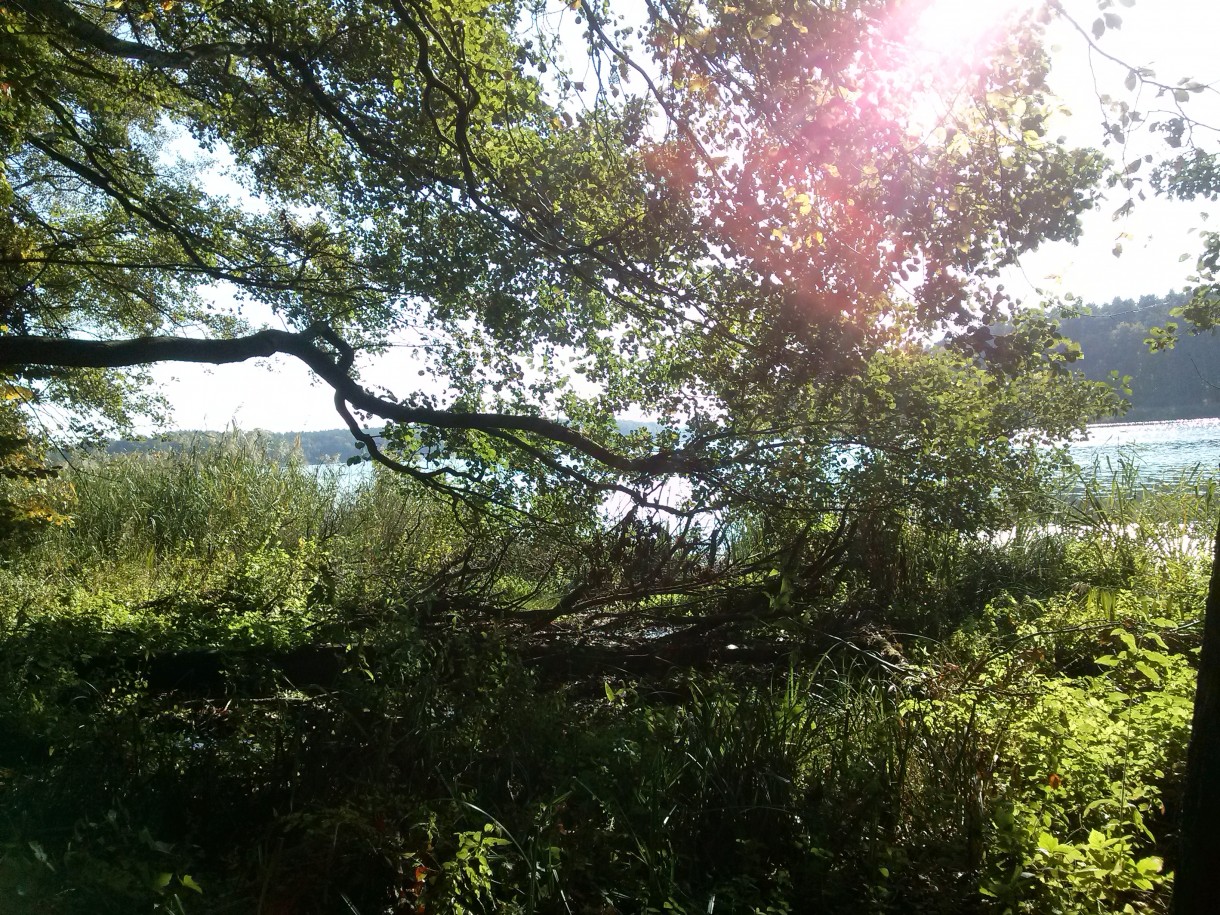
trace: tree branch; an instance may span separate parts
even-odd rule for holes
[[[17,335],[0,337],[0,367],[115,368],[169,362],[228,364],[281,354],[290,355],[304,363],[346,403],[357,410],[398,423],[480,431],[491,434],[518,432],[535,435],[577,452],[619,472],[646,475],[701,473],[712,468],[688,451],[663,450],[639,458],[617,453],[558,421],[532,415],[457,411],[413,406],[381,398],[365,389],[347,373],[354,353],[331,329],[318,327],[302,333],[269,329],[244,337],[221,339],[198,339],[174,337],[147,337],[113,340],[95,340]],[[319,345],[322,340],[335,349],[339,356]]]
[[[228,42],[192,46],[175,52],[164,51],[138,42],[119,38],[81,14],[69,4],[60,0],[15,0],[13,5],[36,21],[58,25],[83,44],[115,57],[143,62],[153,66],[171,69],[184,69],[199,60],[234,56],[247,57],[266,46]]]

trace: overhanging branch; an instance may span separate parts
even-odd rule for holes
[[[703,461],[685,451],[661,451],[641,457],[631,457],[614,451],[559,422],[542,417],[523,414],[457,411],[406,405],[381,398],[362,387],[348,374],[353,355],[350,347],[327,327],[299,333],[269,329],[243,337],[220,339],[198,339],[160,336],[101,341],[22,335],[0,337],[0,367],[15,369],[37,366],[56,368],[117,368],[168,362],[187,362],[219,365],[284,354],[303,362],[334,391],[338,400],[361,412],[394,422],[446,429],[466,429],[493,434],[513,432],[537,435],[621,473],[649,475],[701,473],[709,469]]]
[[[135,41],[119,38],[79,12],[71,5],[61,0],[18,0],[13,5],[36,21],[59,26],[84,45],[115,57],[143,62],[152,66],[174,69],[186,68],[199,60],[251,55],[264,49],[265,45],[234,42],[221,42],[197,45],[176,51],[166,51]]]

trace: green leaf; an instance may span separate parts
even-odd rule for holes
[[[188,874],[184,874],[180,879],[181,885],[197,893],[202,894],[204,889],[196,882],[192,876]]]
[[[1141,859],[1135,863],[1136,869],[1144,873],[1161,873],[1163,866],[1163,858],[1156,856],[1150,856]]]
[[[1161,681],[1161,676],[1151,665],[1141,661],[1137,661],[1134,666],[1141,673],[1151,681],[1155,685],[1160,685]]]
[[[1128,651],[1133,652],[1137,651],[1137,644],[1134,635],[1124,628],[1120,627],[1112,630],[1111,635],[1116,637],[1121,641]]]
[[[1169,668],[1173,663],[1172,658],[1165,653],[1152,650],[1145,650],[1142,654],[1144,659],[1165,668]]]

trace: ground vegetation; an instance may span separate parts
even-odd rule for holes
[[[835,561],[789,556],[693,603],[685,582],[723,572],[765,532],[741,524],[723,539],[720,557],[682,555],[659,529],[615,560],[617,569],[683,567],[666,593],[632,602],[617,581],[592,582],[593,558],[625,549],[603,526],[507,529],[389,473],[356,483],[282,462],[240,439],[211,448],[83,462],[69,473],[71,524],[8,547],[1,572],[0,893],[13,913],[430,912],[1167,912],[1174,871],[1206,559],[1199,546],[1216,520],[1211,488],[1198,478],[1152,494],[1127,479],[1090,481],[1084,496],[1004,537],[981,538],[907,522],[888,528],[883,563],[875,539],[853,538]],[[685,615],[704,624],[746,602],[754,609],[712,653],[695,654],[668,636]],[[636,615],[646,635],[626,651],[598,637],[599,610]],[[560,618],[554,609],[578,577],[587,584],[585,614]]]

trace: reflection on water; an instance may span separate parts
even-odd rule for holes
[[[1120,461],[1132,462],[1137,469],[1141,480],[1150,481],[1176,478],[1181,472],[1198,468],[1205,473],[1214,474],[1220,466],[1220,418],[1159,422],[1099,424],[1089,427],[1087,441],[1072,444],[1070,450],[1075,460],[1086,470],[1096,462],[1103,473],[1118,468]]]

